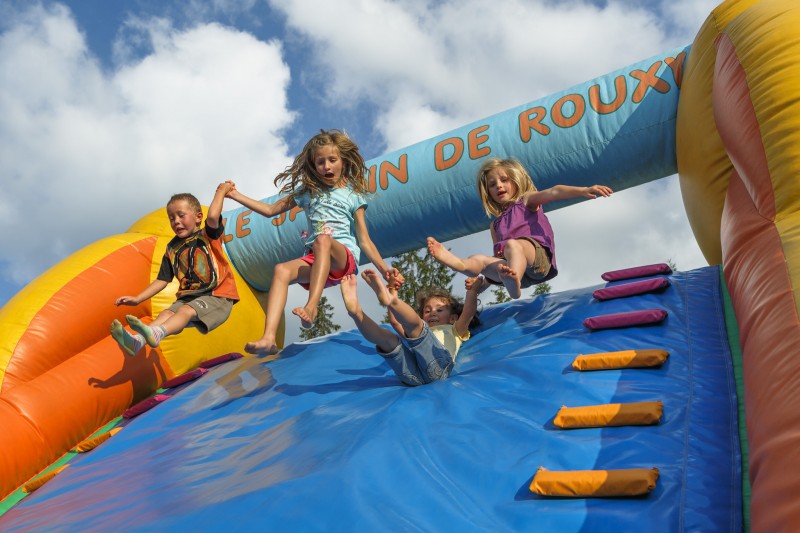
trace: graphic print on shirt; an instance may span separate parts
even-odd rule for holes
[[[203,239],[200,232],[190,237],[175,250],[171,253],[173,270],[179,282],[179,292],[183,295],[211,292],[216,287],[218,282],[214,259],[208,242]]]

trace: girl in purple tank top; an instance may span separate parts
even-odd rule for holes
[[[513,299],[521,297],[521,289],[546,281],[557,275],[554,237],[552,228],[541,206],[549,202],[583,196],[590,199],[613,194],[611,188],[601,185],[586,187],[559,185],[540,191],[536,189],[528,172],[516,159],[489,159],[480,169],[478,175],[478,190],[487,215],[496,217],[490,227],[494,248],[494,255],[475,254],[463,259],[456,256],[432,237],[428,237],[428,251],[437,261],[454,270],[468,276],[483,274],[488,282],[504,285]]]

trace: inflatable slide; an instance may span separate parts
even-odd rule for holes
[[[638,505],[681,529],[730,531],[751,526],[759,532],[800,528],[795,466],[800,458],[796,347],[800,345],[800,181],[800,108],[796,80],[800,78],[800,6],[789,0],[730,0],[714,9],[691,44],[367,162],[375,198],[370,205],[370,234],[386,256],[418,248],[426,235],[424,218],[433,211],[453,214],[435,237],[442,241],[484,230],[486,222],[474,190],[474,172],[486,157],[515,157],[530,169],[538,185],[606,183],[617,191],[679,172],[688,219],[709,263],[718,267],[671,275],[673,285],[661,294],[674,308],[634,346],[625,335],[591,333],[566,317],[572,312],[583,318],[597,302],[581,291],[486,310],[487,324],[459,365],[449,382],[413,390],[399,389],[353,332],[289,347],[273,362],[248,357],[216,368],[128,426],[107,443],[83,457],[0,518],[0,527],[46,525],[63,513],[67,521],[102,515],[95,524],[150,524],[173,517],[242,520],[242,524],[308,522],[328,505],[343,512],[342,528],[411,528],[433,527],[431,505],[455,524],[523,528],[529,507],[541,506],[560,516],[551,523],[577,531],[598,521],[620,528],[643,522],[629,506]],[[150,397],[164,383],[222,354],[236,351],[261,328],[263,293],[269,286],[270,264],[299,255],[302,210],[269,221],[241,209],[226,213],[226,249],[245,297],[224,327],[205,337],[187,332],[138,358],[126,358],[108,336],[108,324],[124,312],[111,305],[114,297],[150,281],[169,233],[158,212],[144,217],[125,234],[107,238],[71,256],[26,287],[0,311],[0,496],[15,499],[19,488],[135,404]],[[675,448],[654,441],[647,457],[615,441],[641,438],[608,429],[555,432],[548,422],[555,397],[566,406],[616,403],[620,400],[662,401],[663,415],[647,433],[675,441]],[[651,491],[634,499],[534,497],[533,464],[555,471],[627,465],[652,470]],[[556,385],[577,394],[566,369],[575,353],[654,348],[671,352],[658,371],[637,372],[647,383],[629,382],[630,370],[601,374],[614,382],[601,392],[562,396],[550,389]],[[712,391],[744,406],[710,422],[693,396],[673,398],[648,381],[682,380],[689,391]],[[738,353],[737,337],[730,343],[720,337],[724,288],[728,289],[741,340],[742,386],[737,395],[728,353]],[[146,321],[158,314],[171,297],[168,293],[133,310]],[[45,333],[57,325],[83,333],[57,345],[49,342]],[[739,426],[745,422],[750,461],[739,461]],[[726,498],[704,510],[686,507],[718,491]],[[749,506],[736,476],[743,464],[753,490]],[[498,335],[510,322],[533,324],[522,334]],[[586,444],[585,450],[552,443],[563,435]],[[429,478],[437,490],[423,488],[419,477]],[[160,486],[184,487],[166,497]],[[689,296],[710,290],[707,303]],[[696,359],[716,368],[709,377]],[[528,359],[532,367],[505,370]],[[553,305],[545,314],[533,312],[539,305]],[[423,428],[427,419],[444,428]],[[712,325],[693,329],[695,320]]]

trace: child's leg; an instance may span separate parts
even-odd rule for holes
[[[131,335],[122,325],[117,319],[113,319],[111,326],[110,331],[112,337],[126,353],[126,354],[134,357],[145,344],[144,338],[140,335]]]
[[[311,327],[317,315],[320,298],[330,272],[340,272],[347,266],[347,252],[345,246],[335,240],[328,235],[318,235],[312,246],[314,257],[314,262],[311,268],[308,282],[309,286],[309,296],[305,306],[296,308],[291,311],[300,318],[304,328]]]
[[[403,329],[403,333],[406,338],[414,338],[419,336],[423,332],[424,323],[414,309],[409,305],[398,297],[396,293],[390,292],[377,273],[374,270],[368,269],[361,274],[376,294],[380,303],[388,307],[390,311],[401,325]]]
[[[306,282],[309,277],[311,268],[304,260],[296,259],[284,263],[280,263],[275,267],[268,297],[267,304],[264,333],[260,339],[246,344],[245,351],[251,353],[276,354],[279,350],[276,343],[277,330],[286,304],[289,284],[297,281]]]
[[[429,254],[442,264],[453,270],[468,276],[476,276],[482,273],[489,267],[503,261],[501,259],[481,254],[475,254],[463,259],[456,256],[440,243],[430,236],[427,239]]]
[[[162,339],[167,336],[166,332],[163,326],[148,326],[137,317],[133,315],[126,315],[126,319],[130,327],[144,338],[147,344],[152,347],[157,347]]]
[[[344,303],[347,311],[356,324],[358,329],[367,341],[374,343],[379,351],[384,353],[388,353],[392,351],[400,344],[400,340],[397,336],[386,329],[381,327],[368,316],[364,314],[362,309],[358,301],[357,290],[357,279],[356,275],[347,275],[342,281],[340,287]]]
[[[526,239],[512,239],[507,241],[504,250],[504,255],[507,263],[498,265],[497,269],[501,277],[501,281],[506,288],[509,294],[514,299],[521,297],[521,281],[523,276],[528,268],[534,265],[536,257],[536,248],[531,242]]]
[[[179,308],[177,312],[173,312],[169,310],[162,311],[154,321],[150,325],[151,328],[161,326],[165,331],[165,336],[173,335],[179,333],[193,320],[197,318],[197,313],[195,309],[188,305],[184,305]]]

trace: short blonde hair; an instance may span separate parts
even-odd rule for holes
[[[180,193],[172,195],[166,206],[168,207],[173,203],[179,201],[186,201],[191,209],[193,209],[195,213],[202,212],[202,207],[199,201],[193,194],[187,193]]]
[[[517,202],[525,193],[537,190],[530,176],[525,168],[520,162],[515,159],[504,159],[494,158],[486,161],[478,171],[477,184],[478,191],[481,201],[488,216],[499,216],[508,204]],[[499,168],[505,170],[509,178],[516,186],[517,191],[513,197],[507,202],[503,204],[499,204],[492,199],[489,193],[487,181],[487,173]]]

